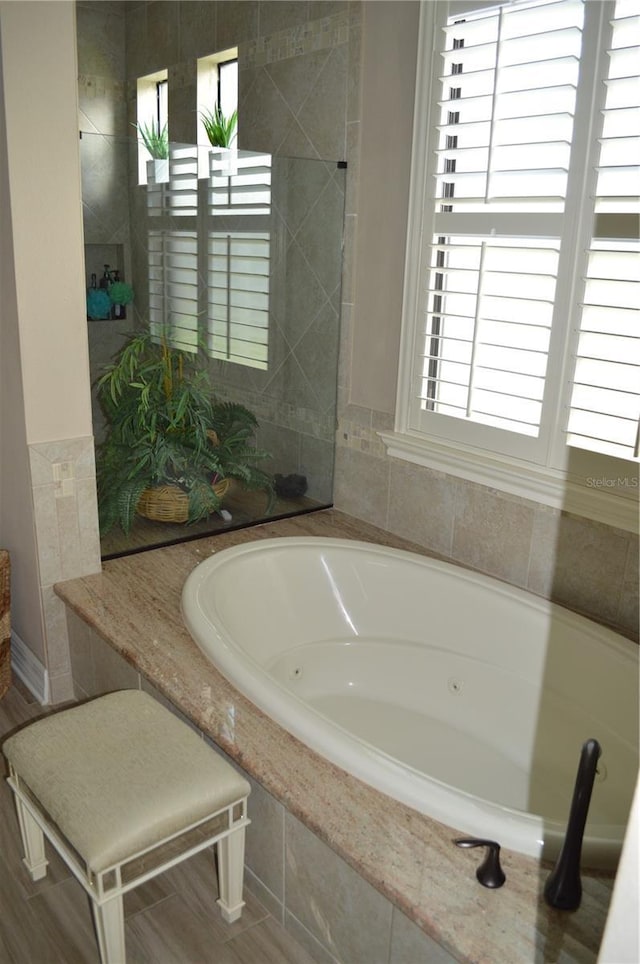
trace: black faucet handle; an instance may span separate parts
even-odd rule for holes
[[[476,838],[460,838],[453,841],[459,847],[464,848],[487,847],[487,853],[483,862],[476,871],[476,876],[479,882],[485,887],[495,889],[500,887],[505,883],[506,877],[500,865],[500,845],[495,841]]]

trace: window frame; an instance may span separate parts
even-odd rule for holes
[[[553,396],[544,416],[552,425],[544,461],[534,461],[524,450],[514,455],[489,450],[480,442],[484,433],[479,431],[472,441],[451,441],[448,437],[420,430],[415,424],[413,395],[415,355],[421,348],[421,291],[425,275],[424,248],[432,233],[432,202],[429,188],[432,171],[429,154],[433,147],[433,85],[439,62],[439,27],[452,7],[456,15],[483,7],[496,7],[496,0],[430,3],[421,0],[410,186],[400,355],[394,431],[379,433],[390,455],[541,503],[633,531],[638,530],[638,467],[636,463],[566,446],[560,418],[568,401],[572,341],[577,341],[576,305],[580,273],[580,258],[576,258],[573,270],[567,273],[567,282],[555,295],[564,303],[566,324],[556,324],[552,332],[553,350],[547,374],[548,387]],[[593,195],[595,171],[587,164],[581,181],[570,185],[566,208],[571,211],[574,250],[587,252],[591,238],[593,213],[590,204],[577,204],[579,197]],[[595,6],[602,8],[599,28],[586,30],[582,57],[588,64],[607,56],[601,40],[603,28],[613,8],[613,0]],[[576,127],[587,122],[589,142],[593,141],[592,127],[597,107],[584,97],[576,112]]]
[[[169,92],[168,83],[168,68],[157,71],[137,78],[136,101],[137,122],[147,122],[150,118],[155,124],[160,124],[160,97],[159,86],[166,83],[167,97],[167,105]],[[137,150],[138,170],[138,185],[146,185],[148,180],[147,175],[147,161],[151,160],[151,156],[138,136]]]
[[[224,65],[232,63],[239,65],[238,47],[233,47],[198,58],[196,63],[197,85],[197,114],[196,139],[199,149],[199,179],[205,179],[209,178],[209,164],[208,155],[211,146],[199,113],[205,110],[212,110],[215,104],[221,104],[221,76],[224,71]],[[239,122],[237,123],[234,144],[234,150],[238,145]],[[239,82],[235,97],[239,99]]]

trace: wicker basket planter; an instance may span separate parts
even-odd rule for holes
[[[0,699],[4,696],[11,684],[11,650],[10,627],[10,561],[9,552],[5,550],[0,550]]]
[[[137,504],[137,513],[147,519],[158,522],[179,523],[187,523],[189,511],[189,502],[187,493],[177,486],[170,485],[157,486],[144,490]],[[213,486],[215,493],[221,500],[229,489],[231,483],[229,479],[225,479]]]

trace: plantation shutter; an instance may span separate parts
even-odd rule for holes
[[[636,1],[617,0],[614,17],[600,143],[595,202],[595,231],[588,253],[567,440],[570,445],[627,459],[638,458],[638,428],[640,417],[640,267],[638,236],[640,180],[640,108],[638,104],[640,85],[640,18]]]
[[[584,8],[581,0],[559,0],[504,6],[474,13],[459,21],[451,19],[444,27],[434,190],[435,213],[429,250],[422,347],[418,361],[416,392],[421,411],[532,438],[539,435],[554,307],[580,60]],[[438,434],[437,419],[430,419],[428,432]],[[439,434],[451,434],[451,422]]]
[[[226,151],[211,151],[210,156],[210,182],[209,209],[214,229],[208,232],[208,260],[207,271],[209,352],[213,357],[261,369],[268,368],[269,303],[271,246],[270,220],[271,210],[271,156],[246,152]]]
[[[156,181],[157,164],[150,162],[147,190],[148,213],[153,220],[148,232],[149,296],[149,314],[150,328],[155,337],[166,337],[174,348],[195,352],[198,344],[198,240],[196,218],[198,211],[197,151],[194,146],[171,144],[166,180]],[[178,230],[173,225],[176,218],[181,218],[185,228]]]
[[[198,242],[196,231],[151,230],[148,235],[149,289],[149,317],[151,334],[158,338],[166,337],[174,348],[193,352],[197,351],[198,260]]]
[[[208,300],[209,304],[209,346],[212,357],[228,360],[266,370],[268,357],[270,243],[269,234],[212,232],[209,236]]]

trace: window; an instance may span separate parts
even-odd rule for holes
[[[217,92],[217,101],[223,113],[227,117],[235,111],[237,111],[238,105],[238,62],[237,53],[231,59],[223,60],[218,63]]]
[[[198,109],[197,142],[201,149],[199,164],[199,177],[205,178],[209,177],[209,167],[208,156],[210,143],[200,117],[200,113],[211,113],[217,104],[227,118],[238,109],[238,48],[231,48],[224,51],[197,59],[197,95]],[[236,123],[236,134],[232,146],[237,146],[238,127]]]
[[[531,0],[474,4],[466,2],[423,4],[412,174],[413,216],[410,224],[396,433],[385,437],[390,453],[461,474],[543,501],[566,506],[566,481],[592,487],[598,473],[619,479],[619,496],[634,496],[640,399],[638,212],[640,141],[638,91],[640,24],[636,1]]]
[[[168,142],[168,73],[166,69],[138,78],[137,83],[137,124],[157,132],[166,131],[166,138]],[[138,184],[147,184],[147,163],[154,155],[149,152],[145,146],[141,137],[138,136]]]
[[[142,154],[140,183],[147,183],[149,298],[150,330],[169,339],[174,346],[194,353],[202,343],[212,358],[260,369],[268,368],[269,297],[271,248],[271,156],[233,151],[231,158],[212,151],[202,123],[198,123],[198,143],[194,145],[171,144],[165,171],[146,173],[147,152]],[[197,60],[197,89],[199,110],[211,110],[217,103],[227,117],[238,108],[238,62],[236,48]],[[167,71],[138,79],[138,115],[153,116],[161,126],[166,122],[168,99]]]

